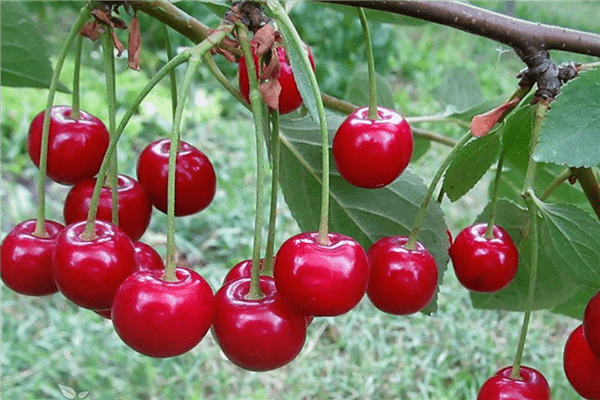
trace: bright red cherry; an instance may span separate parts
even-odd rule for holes
[[[478,395],[477,400],[551,400],[550,386],[544,376],[538,371],[532,368],[521,366],[519,370],[520,380],[511,378],[512,367],[506,367],[500,370],[485,382],[481,388]]]
[[[17,224],[3,240],[0,246],[0,277],[9,288],[18,293],[33,296],[41,296],[56,293],[58,289],[54,281],[52,269],[52,254],[57,237],[64,226],[56,222],[47,220],[45,224],[49,237],[40,237],[33,234],[36,226],[36,220],[27,220]]]
[[[207,156],[199,150],[186,142],[181,141],[176,160],[175,211],[175,216],[184,216],[196,213],[206,208],[214,197],[216,189],[216,175],[213,167]],[[170,145],[170,139],[163,139],[152,143],[143,150],[139,157],[137,167],[137,174],[139,182],[145,187],[155,207],[166,214],[167,210],[167,194],[168,164]]]
[[[298,90],[286,52],[283,47],[278,47],[276,51],[279,59],[280,67],[280,75],[277,79],[281,86],[281,91],[279,95],[279,114],[286,114],[298,109],[302,104],[302,98]],[[245,58],[241,57],[239,61],[239,66],[238,70],[240,92],[245,99],[249,102],[249,81]],[[256,49],[256,45],[253,40],[251,43],[254,61],[258,78],[258,58],[255,53]],[[315,66],[312,54],[309,48],[306,46],[307,53],[314,72]]]
[[[92,240],[85,240],[81,237],[86,225],[84,221],[69,225],[58,235],[54,252],[54,277],[59,290],[70,300],[81,307],[96,310],[105,310],[111,308],[114,295],[119,286],[128,276],[137,271],[133,246],[131,240],[122,230],[108,222],[98,220],[95,224],[96,237]]]
[[[333,316],[343,314],[355,307],[363,297],[366,290],[369,277],[369,266],[365,252],[358,242],[351,238],[337,233],[328,233],[329,244],[325,245],[318,242],[318,232],[305,232],[294,236],[285,241],[277,253],[274,266],[274,278],[280,295],[300,312],[306,315],[321,316]]]
[[[600,357],[600,291],[598,291],[591,299],[586,307],[583,322],[583,331],[588,344],[590,348],[595,354],[598,357]]]
[[[161,279],[163,271],[155,270],[139,271],[127,278],[122,284],[115,295],[112,311],[112,319],[115,330],[121,339],[131,348],[147,356],[160,358],[177,356],[194,348],[206,334],[211,325],[214,308],[214,295],[208,283],[195,271],[185,268],[176,268],[177,281],[169,282]]]
[[[225,277],[223,281],[223,285],[230,281],[236,280],[242,278],[251,278],[252,260],[248,259],[240,262],[233,266],[229,271]],[[262,271],[264,264],[264,259],[260,259],[259,264],[259,269]]]
[[[499,226],[493,226],[494,239],[487,239],[485,235],[487,224],[481,223],[466,228],[459,233],[450,248],[449,252],[457,277],[463,286],[473,291],[482,292],[495,292],[507,286],[512,280],[517,272],[518,260],[518,252],[509,234]]]
[[[380,310],[391,314],[402,315],[412,314],[421,310],[430,302],[434,295],[437,287],[438,272],[435,260],[423,245],[417,242],[415,250],[408,250],[403,246],[408,242],[408,238],[403,236],[393,236],[379,239],[369,249],[367,254],[371,271],[367,290],[367,294],[374,305]]]
[[[579,325],[571,334],[567,340],[564,351],[563,365],[565,373],[571,385],[577,393],[586,399],[591,400],[600,400],[600,359],[592,352],[584,335],[583,326]]]
[[[81,110],[80,119],[76,120],[71,119],[71,106],[55,106],[51,108],[47,168],[47,177],[61,184],[70,185],[74,184],[85,179],[91,178],[97,174],[109,144],[109,134],[104,124],[97,118]],[[39,167],[42,130],[45,111],[41,111],[33,120],[29,128],[28,141],[28,152],[35,165]]]
[[[405,119],[394,111],[381,107],[377,107],[379,119],[368,119],[368,107],[363,107],[356,110],[347,117],[338,128],[333,140],[333,155],[336,167],[341,176],[350,183],[356,186],[364,188],[378,188],[386,186],[395,180],[408,166],[413,151],[413,140],[411,128]]]
[[[134,240],[138,240],[146,230],[150,223],[152,208],[152,202],[143,185],[131,177],[119,174],[117,182],[119,227]],[[66,198],[63,211],[65,220],[67,224],[86,220],[95,184],[97,178],[92,178],[80,182],[71,188]],[[104,186],[101,191],[96,219],[112,222],[112,191],[110,187]]]
[[[135,253],[135,259],[137,264],[138,270],[164,270],[165,267],[161,257],[155,249],[148,245],[142,242],[136,241],[138,242],[133,242],[133,245]]]
[[[244,369],[254,371],[265,371],[278,368],[290,362],[298,355],[302,348],[306,337],[306,323],[305,316],[299,313],[278,296],[274,280],[270,277],[260,276],[260,286],[265,297],[255,300],[246,299],[250,286],[250,278],[243,278],[227,282],[215,295],[215,312],[211,331],[215,339],[224,353],[231,362]]]

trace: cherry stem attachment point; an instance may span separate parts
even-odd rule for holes
[[[357,11],[361,23],[367,56],[367,57],[369,88],[369,101],[368,118],[371,120],[375,120],[379,119],[377,108],[377,96],[376,75],[374,57],[369,28],[367,18],[364,9],[358,6]]]
[[[490,208],[490,213],[488,222],[484,237],[489,240],[494,239],[494,230],[498,196],[499,186],[501,179],[503,164],[504,156],[504,152],[502,151],[499,157],[497,165],[496,172],[494,180],[494,184],[491,195]]]

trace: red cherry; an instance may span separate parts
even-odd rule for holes
[[[274,278],[280,295],[300,312],[306,315],[321,316],[333,316],[346,313],[358,304],[366,291],[369,275],[369,267],[366,255],[362,247],[352,238],[336,233],[328,233],[330,245],[322,245],[317,240],[318,236],[317,232],[305,232],[294,236],[285,241],[277,253],[274,266]]]
[[[41,296],[56,293],[58,289],[54,281],[52,269],[52,254],[58,233],[64,229],[63,225],[53,221],[46,220],[45,226],[49,237],[39,237],[33,234],[36,226],[36,220],[27,220],[17,224],[3,240],[0,246],[0,277],[9,288],[18,293],[33,296]]]
[[[214,308],[214,298],[212,290],[208,283],[195,271],[185,268],[176,268],[177,281],[169,282],[161,279],[163,272],[158,270],[139,271],[127,278],[122,284],[115,295],[112,311],[112,319],[115,330],[121,339],[131,348],[147,356],[160,358],[177,356],[194,348],[206,334],[211,325]]]
[[[583,322],[583,331],[590,348],[595,354],[598,357],[600,357],[600,291],[598,291],[590,300],[585,310]]]
[[[215,311],[211,333],[229,360],[243,369],[254,371],[264,371],[278,368],[290,362],[298,355],[302,348],[306,337],[306,323],[304,315],[300,314],[280,298],[277,292],[274,280],[270,277],[260,276],[260,287],[266,297],[256,300],[246,299],[250,286],[250,278],[243,278],[227,282],[215,295]]]
[[[134,179],[128,176],[119,174],[117,180],[119,227],[134,240],[139,239],[149,226],[152,209],[152,203],[144,187]],[[86,220],[95,184],[97,178],[91,178],[78,183],[72,187],[66,198],[63,211],[66,224],[69,224]],[[97,219],[112,222],[112,192],[110,187],[104,186],[101,191],[97,215]]]
[[[403,246],[408,242],[408,238],[403,236],[383,237],[370,247],[367,254],[371,271],[367,291],[368,296],[373,304],[380,310],[391,314],[402,315],[412,314],[421,310],[430,302],[434,295],[437,287],[438,272],[435,260],[423,245],[417,242],[417,250],[408,250]]]
[[[80,109],[80,120],[74,120],[70,118],[71,106],[53,106],[51,110],[47,167],[47,176],[56,182],[67,185],[71,185],[88,178],[95,176],[98,172],[109,144],[109,134],[104,124],[97,118]],[[42,130],[45,111],[41,111],[33,120],[30,126],[28,137],[28,150],[30,157],[36,166],[39,167]]]
[[[284,47],[278,47],[277,50],[280,66],[280,75],[277,79],[281,87],[281,91],[279,95],[279,114],[286,114],[298,109],[302,104],[302,98],[298,90],[293,74],[291,66],[287,57]],[[239,61],[239,66],[238,71],[240,92],[245,99],[249,102],[249,81],[245,58],[241,57]],[[255,67],[258,75],[258,58],[255,53],[256,49],[256,45],[253,40],[251,43]],[[307,45],[305,46],[313,71],[315,70],[314,60],[311,52]]]
[[[81,236],[85,228],[85,221],[69,225],[58,235],[54,252],[54,277],[59,290],[70,300],[81,307],[96,310],[103,310],[111,308],[114,295],[119,286],[126,278],[137,270],[132,242],[126,234],[116,226],[104,221],[96,221],[95,226],[96,238],[92,240],[84,240]]]
[[[184,216],[196,213],[206,208],[214,197],[216,189],[216,177],[214,169],[209,159],[200,150],[181,140],[176,160],[175,209],[175,216]],[[137,174],[139,182],[145,187],[155,207],[166,214],[167,210],[167,192],[168,164],[170,145],[170,139],[163,139],[152,143],[143,150],[139,157],[137,167]]]
[[[565,346],[563,364],[565,373],[570,383],[577,393],[586,399],[591,400],[600,400],[600,359],[592,352],[584,335],[584,331],[583,326],[579,325],[571,334],[567,340]]]
[[[236,280],[242,278],[251,278],[252,260],[248,259],[240,262],[233,266],[229,271],[225,277],[223,281],[223,285],[230,281]],[[261,272],[264,265],[264,259],[260,259],[259,264],[259,268]]]
[[[104,310],[93,310],[95,313],[104,318],[110,320],[112,317],[111,313],[111,309],[108,309]]]
[[[485,232],[488,224],[481,223],[466,228],[459,233],[449,250],[455,272],[460,282],[468,289],[479,292],[495,292],[507,286],[512,280],[517,272],[518,260],[518,252],[509,234],[499,226],[493,226],[494,239],[485,239]]]
[[[350,183],[356,186],[364,188],[378,188],[386,186],[395,180],[408,166],[413,151],[413,140],[411,128],[404,118],[394,111],[381,107],[377,107],[379,119],[373,120],[368,118],[368,106],[356,110],[345,119],[337,130],[333,140],[333,155],[336,167],[341,176]]]
[[[139,271],[148,270],[164,270],[165,267],[161,257],[155,249],[148,245],[142,242],[133,242],[133,244],[137,266]]]
[[[549,384],[543,375],[538,371],[532,368],[521,366],[519,370],[520,380],[511,378],[512,367],[506,367],[500,370],[485,382],[481,388],[478,395],[477,400],[550,400],[551,396]]]

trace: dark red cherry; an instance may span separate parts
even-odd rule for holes
[[[544,376],[537,370],[522,365],[519,370],[520,379],[514,379],[510,377],[512,371],[512,367],[506,367],[500,370],[485,382],[481,388],[478,395],[477,400],[551,400],[550,386]]]
[[[155,249],[148,245],[142,242],[133,242],[133,243],[138,270],[164,270],[165,266],[163,262],[161,257]]]
[[[592,400],[600,400],[600,358],[595,355],[590,348],[583,331],[583,326],[579,325],[571,334],[566,342],[564,350],[563,365],[565,373],[570,383],[576,392],[585,399]]]

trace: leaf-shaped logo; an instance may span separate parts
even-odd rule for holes
[[[82,391],[84,392],[80,392],[77,397],[78,399],[82,399],[86,397],[90,392],[88,391]]]
[[[68,399],[75,399],[77,398],[77,394],[75,390],[72,388],[68,386],[60,384],[58,384],[58,386],[64,397]]]

